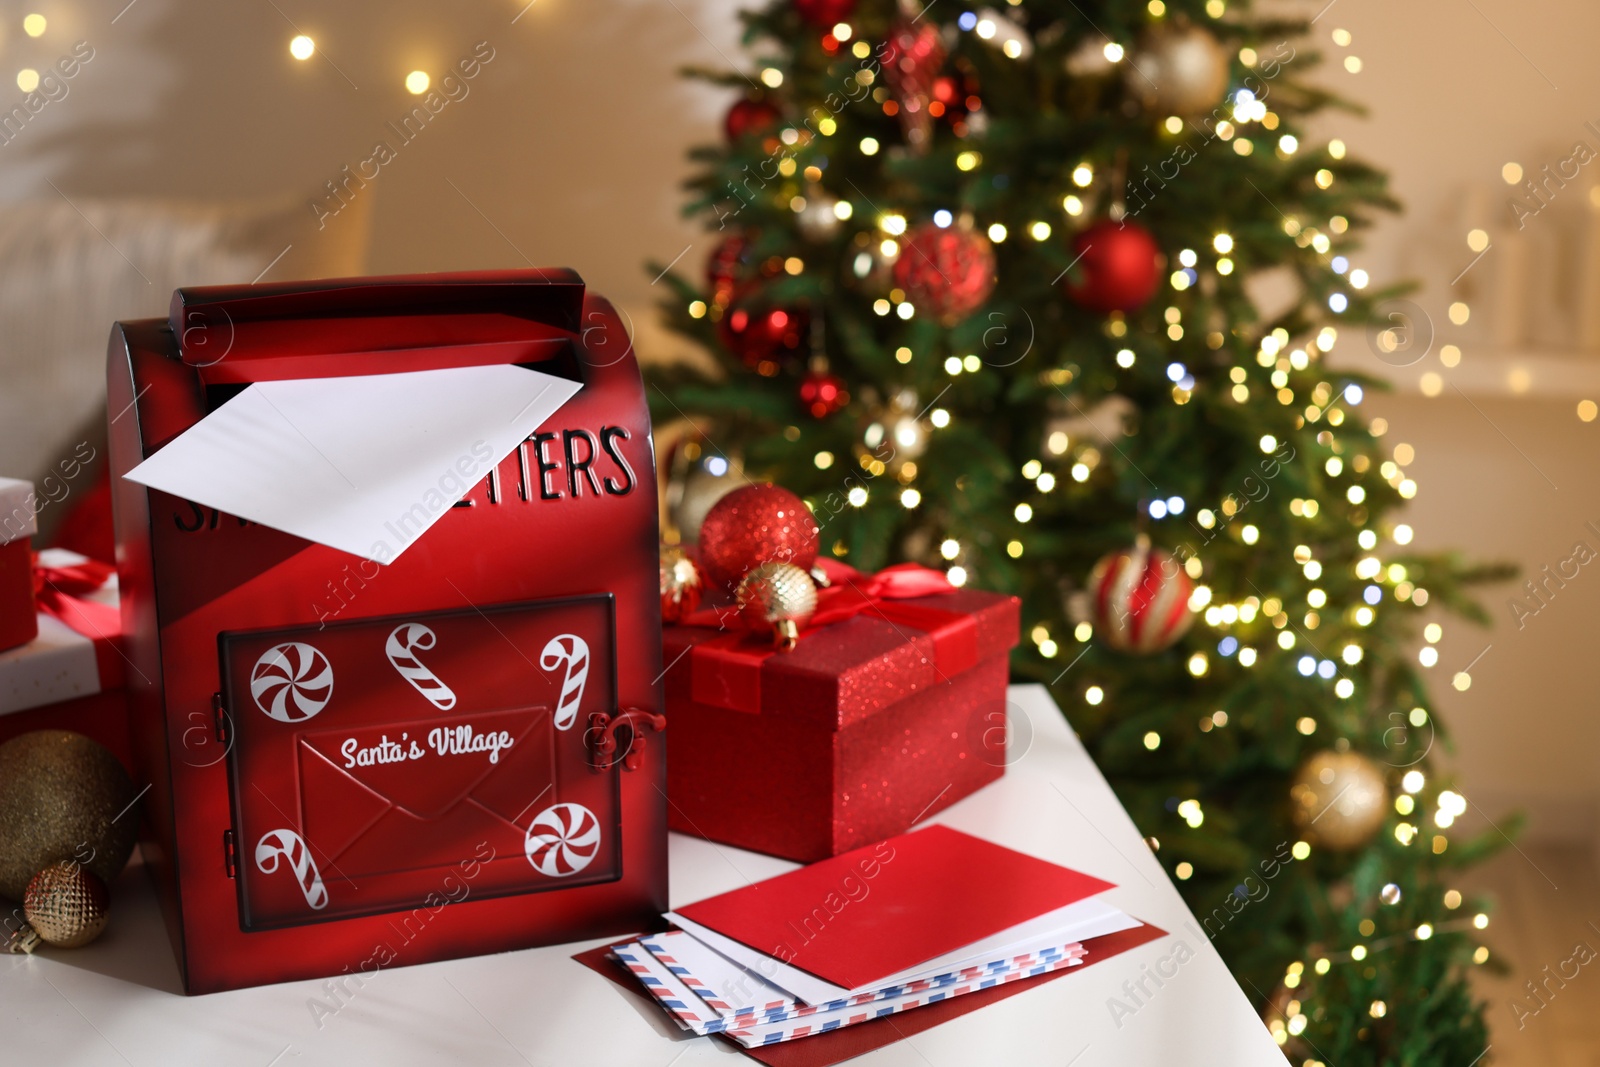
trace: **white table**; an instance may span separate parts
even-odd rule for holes
[[[666,1067],[747,1062],[717,1039],[685,1037],[659,1009],[570,959],[590,942],[387,970],[336,998],[319,982],[302,982],[189,998],[179,994],[178,974],[151,888],[136,859],[114,887],[114,924],[96,945],[77,951],[44,951],[36,957],[0,957],[0,1061],[16,1064],[268,1067],[447,1064]],[[1169,936],[973,1012],[858,1059],[862,1067],[949,1067],[1007,1063],[1104,1067],[1139,1064],[1284,1065],[1282,1054],[1042,686],[1011,688],[1013,761],[1005,778],[937,815],[937,821],[1117,882],[1108,898],[1122,909],[1172,932]],[[674,834],[671,841],[671,901],[679,905],[790,869],[787,862]],[[317,999],[338,1012],[317,1019],[311,1006]],[[1143,978],[1147,994],[1123,990]],[[1135,1010],[1114,1011],[1112,997]]]

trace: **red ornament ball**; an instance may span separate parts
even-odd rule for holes
[[[710,581],[730,591],[755,565],[772,561],[788,562],[807,572],[814,564],[819,545],[819,529],[809,509],[797,495],[776,485],[765,484],[745,486],[726,495],[713,506],[701,524],[698,547],[701,568]]]
[[[728,141],[736,143],[748,136],[762,136],[776,131],[781,119],[781,114],[776,107],[765,101],[742,98],[733,104],[724,119],[724,128]]]
[[[952,325],[967,317],[987,300],[995,287],[996,260],[992,245],[984,234],[958,227],[942,228],[931,221],[915,226],[906,236],[894,266],[894,279],[914,306],[930,313],[945,325]]]
[[[1194,587],[1182,563],[1164,550],[1137,546],[1107,555],[1097,563],[1089,578],[1089,591],[1093,598],[1094,626],[1103,643],[1120,651],[1148,653],[1167,649],[1184,635],[1195,617],[1188,603]]]
[[[1074,240],[1073,248],[1076,264],[1069,272],[1065,285],[1069,296],[1080,305],[1100,313],[1130,312],[1139,308],[1155,294],[1161,282],[1162,258],[1159,248],[1149,231],[1133,222],[1104,220],[1080,232]]]
[[[799,399],[813,417],[821,419],[838,412],[848,404],[850,398],[845,381],[841,378],[826,371],[813,370],[808,372],[802,380],[799,390]]]
[[[747,365],[767,373],[776,373],[777,363],[800,352],[809,329],[809,314],[805,309],[776,307],[756,309],[734,304],[718,322],[719,336],[727,349]]]
[[[884,76],[898,104],[897,112],[909,143],[918,151],[926,151],[933,117],[928,108],[934,88],[934,81],[949,56],[941,34],[933,19],[916,23],[901,22],[892,29],[888,41],[882,51]]]
[[[794,7],[801,18],[810,25],[824,29],[831,29],[834,25],[843,21],[853,14],[856,6],[856,0],[794,0]]]
[[[706,280],[719,300],[728,298],[738,286],[749,279],[754,273],[749,239],[740,234],[731,234],[720,242],[712,252],[706,263]]]

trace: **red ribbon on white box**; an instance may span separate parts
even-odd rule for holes
[[[32,642],[0,653],[0,715],[118,689],[124,686],[126,665],[119,646],[121,626],[115,569],[63,550],[48,549],[38,555],[35,570],[39,632]]]

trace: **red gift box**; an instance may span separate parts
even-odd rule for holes
[[[109,386],[110,446],[134,748],[147,793],[142,844],[188,993],[336,975],[633,931],[659,921],[667,890],[654,463],[647,405],[632,348],[617,313],[570,271],[529,270],[179,290],[169,319],[120,323],[111,335]],[[134,483],[122,476],[252,383],[489,365],[528,364],[582,386],[512,453],[470,476],[479,479],[402,554],[382,565]]]
[[[666,626],[664,645],[666,703],[671,724],[668,767],[669,824],[678,831],[794,860],[815,861],[898,833],[1003,775],[1005,762],[1005,706],[1009,651],[1019,640],[1019,601],[1014,597],[964,589],[910,598],[876,596],[872,580],[846,581],[855,604],[843,611],[819,610],[819,616],[849,616],[805,631],[794,650],[783,652],[747,633],[693,625]]]
[[[0,742],[37,729],[68,729],[87,735],[109,749],[129,768],[133,767],[128,737],[125,683],[126,662],[121,646],[117,578],[111,567],[65,550],[47,549],[29,566],[30,603],[37,587],[36,636],[26,644],[0,653]]]
[[[13,648],[31,642],[37,634],[33,589],[32,561],[30,539],[37,533],[36,500],[31,482],[0,477],[0,650]]]

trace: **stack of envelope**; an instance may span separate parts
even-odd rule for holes
[[[942,826],[932,826],[666,913],[676,929],[612,947],[613,956],[649,991],[683,1029],[699,1034],[722,1034],[749,1048],[810,1036],[1085,964],[1095,951],[1096,940],[1144,925],[1098,897],[1113,884]]]

